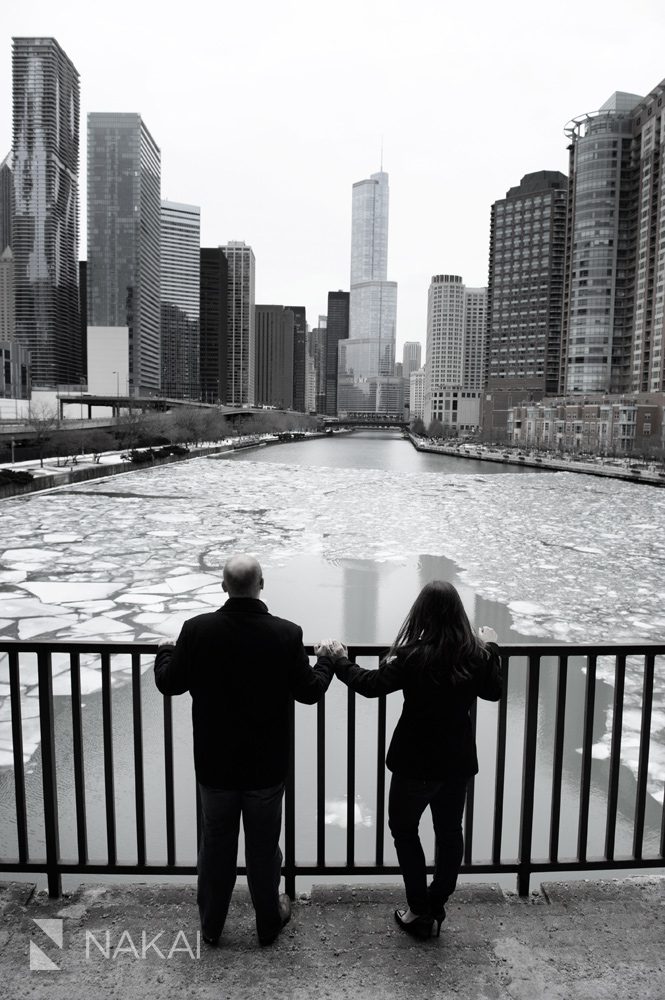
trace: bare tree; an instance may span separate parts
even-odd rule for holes
[[[147,425],[147,419],[145,413],[141,410],[135,407],[131,407],[120,412],[117,419],[116,425],[118,437],[123,447],[128,448],[132,448],[137,446],[145,436]]]
[[[45,446],[59,425],[58,411],[51,405],[45,402],[30,404],[28,415],[25,422],[34,434],[34,442],[39,451],[40,467],[43,467],[43,462]]]

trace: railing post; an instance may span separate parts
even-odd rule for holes
[[[535,774],[535,765],[537,741],[538,694],[539,689],[540,655],[531,653],[528,658],[523,759],[522,788],[520,822],[519,851],[517,882],[518,893],[522,897],[528,896],[530,887],[532,835],[533,825]]]
[[[355,866],[355,706],[355,692],[348,687],[347,696],[347,818],[346,843],[346,866],[351,869]]]
[[[283,866],[286,892],[292,901],[295,897],[296,892],[295,857],[295,703],[291,698],[289,710],[289,738],[290,744],[288,769],[285,793],[285,849]]]
[[[59,897],[63,891],[59,864],[60,860],[54,731],[51,662],[50,651],[40,649],[37,655],[38,661],[38,671],[41,755],[46,853],[46,865],[49,897]]]

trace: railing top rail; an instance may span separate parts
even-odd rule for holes
[[[506,656],[526,656],[531,653],[539,656],[612,655],[665,655],[665,638],[663,641],[607,642],[576,642],[500,643],[500,651]],[[154,654],[159,642],[109,642],[78,640],[22,640],[0,639],[0,653],[14,650],[37,653],[46,651],[103,653],[110,652],[120,654],[138,653],[148,655]],[[381,655],[390,648],[390,643],[349,643],[348,648],[350,656],[365,655]],[[314,655],[314,646],[308,643],[304,646],[309,655]]]

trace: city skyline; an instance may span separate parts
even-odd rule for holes
[[[490,206],[523,174],[537,170],[567,170],[565,122],[578,115],[598,108],[617,88],[645,95],[664,74],[659,44],[665,15],[657,5],[645,4],[631,18],[636,45],[628,44],[621,20],[607,17],[612,4],[590,3],[583,10],[566,3],[545,41],[537,24],[520,18],[521,3],[507,4],[512,12],[488,10],[479,23],[467,13],[450,14],[434,4],[387,4],[375,23],[374,8],[341,4],[333,25],[300,2],[290,3],[287,18],[263,5],[261,18],[236,10],[224,11],[225,31],[196,32],[201,6],[194,3],[189,22],[176,37],[169,26],[149,23],[132,7],[132,21],[152,42],[128,51],[121,34],[123,0],[103,48],[95,44],[79,3],[57,13],[40,1],[6,15],[5,53],[0,55],[0,159],[10,150],[10,36],[53,35],[81,73],[82,122],[89,111],[134,111],[146,118],[163,151],[163,198],[201,204],[202,245],[213,246],[240,239],[253,246],[257,257],[257,297],[261,302],[303,302],[310,317],[324,312],[328,289],[347,287],[350,228],[349,184],[379,168],[383,136],[385,169],[390,173],[392,190],[390,276],[400,284],[397,330],[398,357],[404,340],[425,340],[426,291],[432,273],[461,272],[472,287],[487,282],[487,236]],[[210,103],[204,95],[226,89],[234,74],[251,66],[243,106],[226,109],[223,129],[209,128]],[[492,85],[492,116],[476,131],[463,113],[483,99]],[[303,58],[287,69],[278,55],[281,37],[300,42]],[[432,128],[434,107],[452,110],[457,103],[456,131]],[[570,22],[585,36],[585,61],[577,60],[566,41]],[[373,113],[351,99],[373,80]],[[341,58],[350,64],[349,82],[326,70]],[[330,153],[311,171],[311,152],[325,141]],[[168,70],[177,51],[178,75]],[[270,167],[258,150],[271,149]],[[82,168],[79,189],[86,190]]]

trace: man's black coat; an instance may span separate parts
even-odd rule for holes
[[[164,694],[175,695],[189,691],[192,697],[195,769],[199,783],[211,787],[233,789],[267,788],[282,782],[287,775],[289,755],[289,707],[291,698],[307,704],[314,704],[325,694],[334,673],[330,661],[311,667],[303,646],[301,627],[272,615],[259,599],[230,597],[219,610],[195,617],[185,622],[176,644],[159,647],[155,663],[155,678],[158,689]]]

